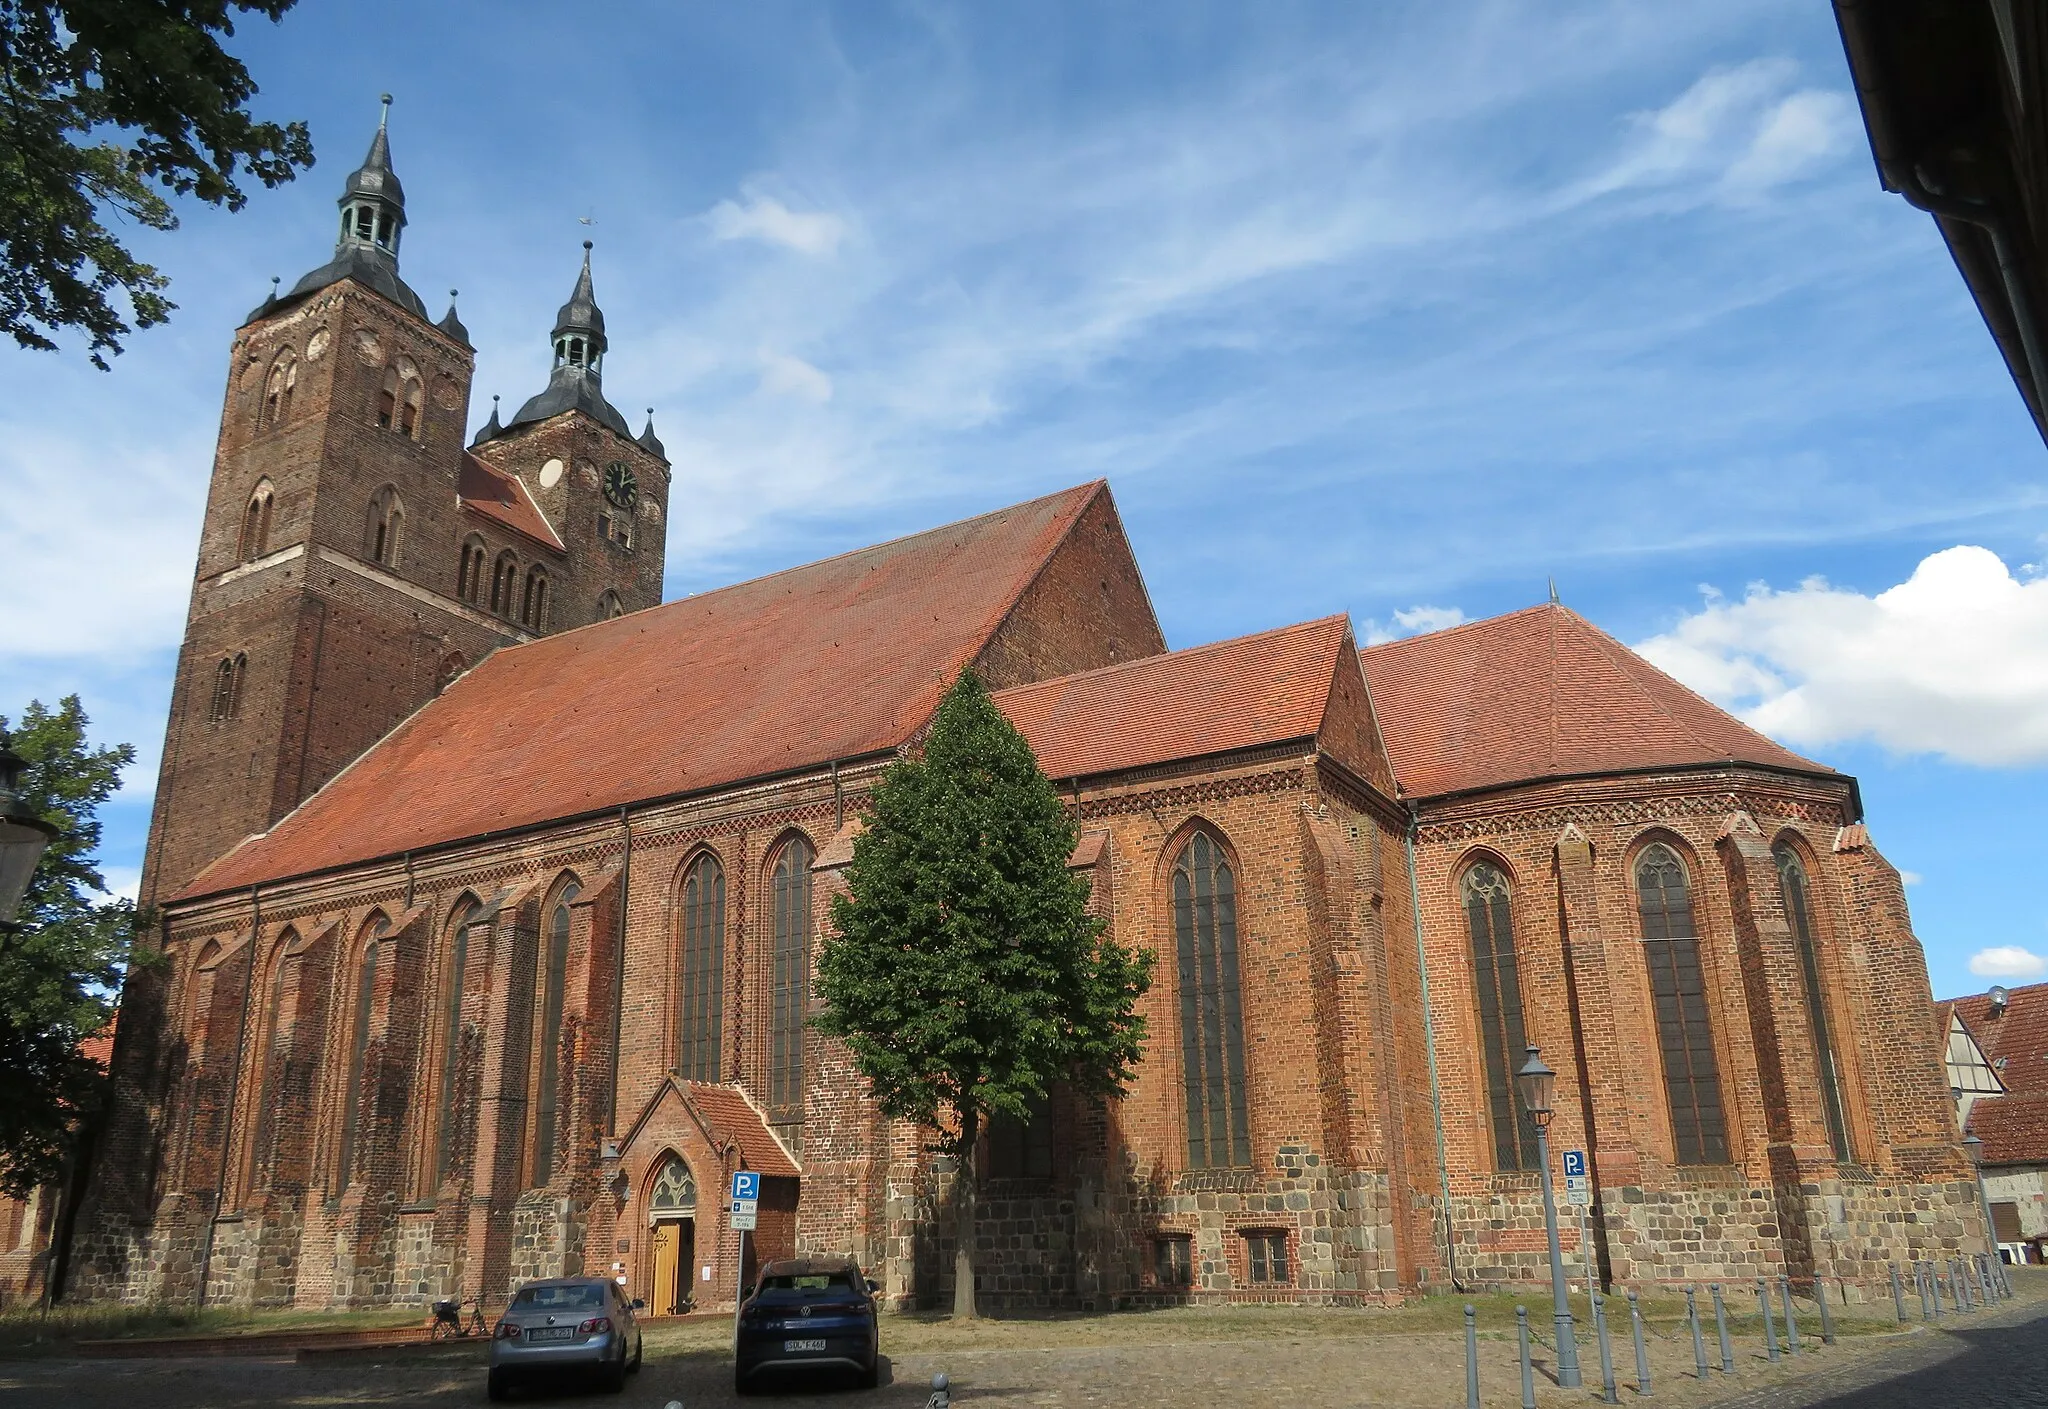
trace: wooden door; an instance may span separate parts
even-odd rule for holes
[[[654,1316],[676,1315],[678,1311],[680,1274],[684,1266],[678,1260],[679,1247],[678,1226],[673,1220],[656,1223],[652,1235],[653,1267],[650,1310]]]

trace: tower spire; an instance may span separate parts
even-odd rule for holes
[[[595,300],[591,270],[592,240],[583,241],[584,256],[580,271],[569,299],[559,310],[552,335],[555,367],[581,367],[593,378],[601,375],[602,361],[607,345],[603,315]]]
[[[381,94],[380,121],[362,165],[348,177],[340,202],[342,220],[337,256],[356,249],[388,258],[395,271],[401,232],[406,222],[403,188],[391,166],[388,129],[391,94]]]
[[[547,389],[524,403],[503,430],[507,433],[573,409],[579,410],[629,442],[635,439],[622,415],[606,400],[601,385],[601,368],[608,344],[604,316],[595,299],[591,267],[592,241],[583,241],[584,258],[568,301],[559,308],[552,332],[553,361]]]

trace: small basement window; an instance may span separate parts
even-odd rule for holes
[[[1248,1280],[1252,1285],[1282,1285],[1291,1283],[1288,1249],[1288,1235],[1283,1231],[1247,1231],[1244,1235],[1247,1250]]]

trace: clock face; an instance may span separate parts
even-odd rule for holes
[[[618,508],[629,509],[635,504],[637,497],[637,481],[629,467],[624,462],[613,462],[604,470],[603,491],[606,499]]]

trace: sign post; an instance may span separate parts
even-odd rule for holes
[[[1588,1211],[1590,1204],[1590,1184],[1584,1150],[1565,1150],[1562,1154],[1568,1205],[1577,1209],[1582,1255],[1589,1298],[1597,1293],[1595,1263],[1588,1230]]]
[[[738,1233],[738,1256],[736,1264],[736,1282],[735,1314],[737,1319],[739,1306],[744,1297],[744,1268],[747,1233],[756,1227],[761,1177],[757,1171],[738,1170],[733,1173],[730,1188],[729,1225]]]

